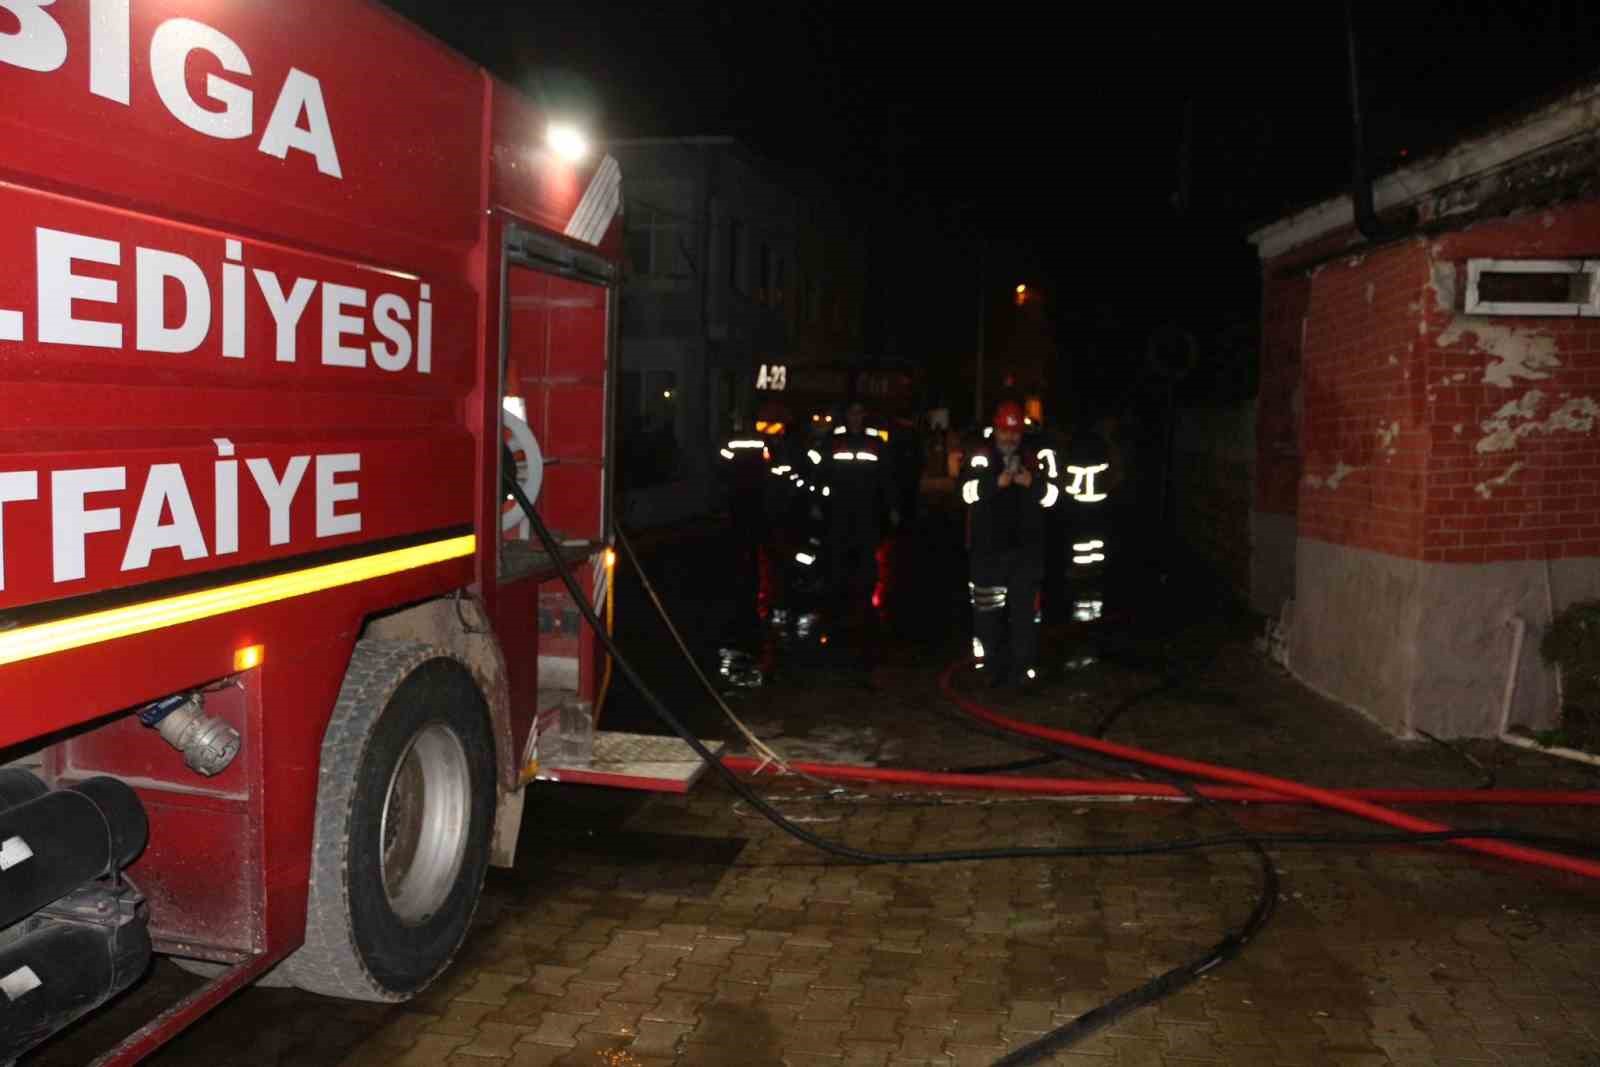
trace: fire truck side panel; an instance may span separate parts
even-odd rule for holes
[[[259,808],[249,803],[252,791],[259,792],[262,775],[261,668],[256,668],[207,697],[206,711],[241,732],[242,754],[227,770],[199,785],[173,781],[171,749],[134,718],[126,717],[57,745],[51,752],[53,777],[60,783],[111,773],[134,786],[152,821],[163,827],[163,834],[151,840],[139,861],[136,877],[141,891],[161,918],[160,948],[192,955],[220,949],[249,952],[265,948],[261,868],[264,843]],[[196,878],[196,868],[237,872],[227,879]]]
[[[540,683],[539,656],[546,637],[537,622],[540,616],[539,586],[535,581],[506,582],[500,589],[494,617],[495,627],[506,655],[510,723],[513,751],[519,762],[527,751],[528,735],[538,711],[537,696]]]
[[[90,3],[54,4],[35,16],[33,67],[58,64],[43,71],[0,61],[0,138],[30,150],[0,164],[0,177],[47,175],[52,188],[91,194],[96,201],[133,205],[168,204],[176,217],[193,220],[239,219],[256,231],[307,246],[366,250],[369,259],[398,265],[435,261],[441,248],[463,257],[476,241],[484,159],[480,146],[482,76],[471,65],[377,3],[344,3],[334,8],[320,0],[100,0],[91,7],[107,16],[92,21]]]
[[[603,286],[514,263],[507,265],[503,387],[507,402],[517,404],[543,453],[543,476],[536,506],[541,517],[562,541],[603,545],[609,538],[604,523],[608,292]],[[508,655],[512,737],[520,754],[536,717],[557,691],[581,692],[593,697],[597,683],[591,663],[582,656],[569,595],[547,568],[502,581],[494,614]],[[574,569],[583,588],[594,589],[595,572],[587,562]],[[514,526],[504,534],[509,540],[527,537],[527,532]],[[523,633],[529,619],[538,619],[537,634]]]
[[[529,104],[390,12],[365,0],[95,0],[91,3],[0,5],[0,141],[27,147],[0,160],[0,702],[0,748],[8,759],[45,745],[46,772],[60,785],[107,773],[132,784],[149,814],[149,845],[127,873],[150,901],[150,934],[162,950],[220,960],[288,954],[303,940],[323,738],[356,644],[372,619],[465,591],[481,597],[506,658],[517,751],[497,753],[505,783],[525,741],[540,687],[539,592],[551,571],[501,586],[501,284],[505,228],[536,226],[557,243],[615,258],[621,237],[615,162],[561,163],[543,148],[543,117]],[[579,577],[591,589],[606,529],[610,295],[604,284],[510,267],[541,307],[512,310],[519,395],[549,459],[539,511],[563,537],[585,542]],[[240,732],[239,757],[215,777],[200,777],[164,739],[128,713],[162,697],[208,689],[204,709]],[[584,691],[593,692],[596,660],[588,647],[577,656]],[[500,747],[508,736],[498,689],[489,696]]]
[[[113,678],[84,649],[14,665],[22,692],[56,693],[64,704],[105,701],[108,682],[124,683],[140,693],[167,692],[234,674],[233,650],[260,644],[263,665],[238,677],[247,694],[240,758],[214,780],[197,777],[156,733],[126,718],[58,743],[49,753],[50,776],[66,782],[104,773],[128,779],[145,801],[151,824],[150,845],[128,872],[151,900],[151,935],[168,950],[208,956],[218,950],[280,950],[296,943],[302,932],[315,782],[323,731],[363,618],[390,605],[420,600],[470,581],[468,557],[364,583],[357,590],[336,589],[244,613],[235,613],[186,625],[182,642],[161,631],[127,638]],[[225,700],[222,708],[236,727],[238,714]]]

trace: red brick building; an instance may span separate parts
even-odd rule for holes
[[[1252,519],[1252,599],[1258,609],[1284,616],[1290,669],[1303,681],[1403,734],[1492,735],[1502,728],[1516,630],[1527,626],[1508,723],[1545,726],[1556,718],[1558,681],[1537,656],[1537,639],[1554,612],[1574,600],[1600,596],[1600,196],[1600,88],[1596,86],[1382,179],[1373,188],[1378,213],[1402,235],[1372,242],[1356,231],[1349,195],[1327,201],[1252,233],[1263,268],[1262,344]]]

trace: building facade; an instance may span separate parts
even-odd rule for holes
[[[721,438],[740,420],[748,427],[763,399],[777,399],[813,368],[859,354],[867,256],[826,189],[763,160],[729,137],[624,140],[607,145],[627,177],[626,231],[627,279],[622,292],[617,422],[623,522],[635,526],[657,525],[709,513],[721,504],[715,459]]]

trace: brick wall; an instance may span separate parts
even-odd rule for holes
[[[1588,201],[1490,222],[1432,239],[1417,238],[1364,253],[1334,259],[1305,272],[1283,262],[1268,263],[1264,285],[1262,386],[1257,411],[1255,505],[1258,510],[1297,513],[1299,536],[1429,562],[1473,563],[1600,556],[1600,319],[1463,315],[1468,258],[1600,258],[1600,203]],[[1285,446],[1290,431],[1298,433],[1298,455]],[[1293,472],[1293,498],[1284,484]]]
[[[1425,243],[1416,240],[1326,263],[1313,271],[1306,311],[1302,357],[1302,463],[1298,513],[1301,536],[1406,557],[1420,554],[1430,434],[1425,424],[1423,375],[1419,363],[1418,325],[1429,274]]]
[[[1420,329],[1427,379],[1426,400],[1434,452],[1428,483],[1423,558],[1430,561],[1472,563],[1600,556],[1600,397],[1600,319],[1461,315],[1467,259],[1477,257],[1554,259],[1600,257],[1600,205],[1591,200],[1485,224],[1440,239],[1429,247],[1433,282]]]

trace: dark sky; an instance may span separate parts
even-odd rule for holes
[[[614,136],[732,134],[771,158],[827,177],[874,241],[874,343],[904,355],[972,344],[971,307],[978,233],[998,293],[1025,279],[1048,293],[1059,336],[1108,317],[1135,333],[1160,320],[1191,322],[1201,331],[1255,315],[1255,264],[1243,231],[1292,207],[1342,191],[1349,176],[1350,135],[1343,4],[975,4],[752,3],[497,3],[456,0],[388,0],[397,8],[492,70],[553,105],[589,107],[599,128]],[[1540,3],[1357,2],[1355,16],[1368,108],[1369,158],[1378,169],[1443,146],[1597,70],[1600,14],[1573,0]],[[1186,111],[1192,116],[1188,210],[1174,209]]]

